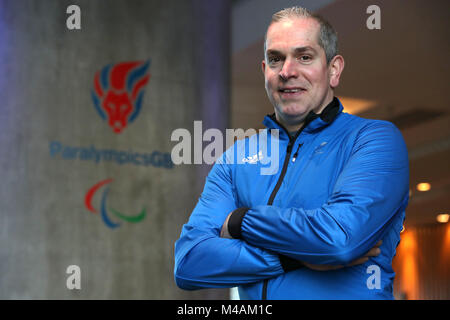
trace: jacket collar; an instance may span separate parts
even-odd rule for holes
[[[321,129],[327,126],[334,121],[337,117],[342,111],[343,107],[341,103],[338,98],[334,97],[333,99],[325,108],[320,114],[317,114],[312,111],[310,111],[306,118],[303,131],[306,132],[313,132]],[[267,128],[272,129],[278,129],[283,132],[287,134],[287,131],[283,125],[282,125],[276,120],[275,113],[265,116],[263,123]]]

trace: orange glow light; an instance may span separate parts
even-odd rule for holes
[[[417,190],[422,192],[429,191],[431,189],[431,185],[428,183],[419,183],[416,188],[417,188]]]
[[[403,291],[407,293],[408,299],[413,300],[418,299],[419,281],[418,269],[417,262],[417,250],[416,233],[410,230],[402,233],[402,238],[399,245],[398,250],[399,255],[401,255],[401,265],[399,275],[401,279],[402,286]]]
[[[450,215],[448,214],[439,214],[438,216],[437,214],[436,220],[440,223],[447,223],[449,221]]]

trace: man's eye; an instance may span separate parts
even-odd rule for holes
[[[310,61],[311,59],[311,57],[307,55],[302,55],[300,58],[300,60],[304,62],[306,61]]]
[[[280,61],[281,59],[278,57],[269,57],[269,63],[275,63]]]

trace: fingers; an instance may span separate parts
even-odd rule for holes
[[[368,261],[370,257],[374,257],[378,256],[381,252],[380,248],[379,248],[382,244],[382,240],[381,240],[363,256],[357,259],[353,260],[350,264],[346,265],[346,267],[362,264]],[[327,271],[339,269],[345,267],[343,266],[319,265],[314,265],[303,262],[304,265],[310,269],[318,271]]]
[[[364,257],[357,259],[351,262],[348,266],[353,266],[357,265],[362,264],[368,261],[370,259],[367,257]]]
[[[380,247],[382,243],[382,241],[381,239],[378,243],[365,254],[364,257],[373,257],[378,256],[381,252]]]
[[[348,266],[353,266],[365,263],[366,262],[369,260],[369,257],[374,257],[378,256],[381,252],[380,247],[382,243],[382,240],[381,240],[372,248],[362,257],[355,260],[351,262]]]
[[[374,257],[378,256],[381,252],[380,248],[376,247],[374,247],[365,254],[364,257]]]
[[[304,262],[303,261],[304,266],[312,270],[319,271],[329,271],[336,270],[342,268],[344,267],[340,265],[337,266],[333,265],[315,265]]]

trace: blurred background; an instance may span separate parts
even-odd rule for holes
[[[340,52],[345,58],[345,69],[336,93],[347,112],[363,117],[391,121],[401,130],[408,146],[410,162],[410,199],[400,243],[393,263],[396,274],[394,290],[396,299],[450,299],[450,109],[447,76],[449,72],[449,1],[402,0],[392,1],[310,0],[298,1],[278,0],[150,0],[68,1],[0,0],[0,120],[0,263],[0,299],[229,299],[229,289],[189,291],[177,289],[173,277],[173,258],[174,244],[197,201],[210,165],[172,165],[169,155],[175,143],[169,138],[176,128],[185,128],[192,133],[194,120],[202,120],[203,131],[209,128],[262,128],[262,118],[274,111],[266,96],[261,68],[264,35],[272,13],[298,4],[323,15],[338,31]],[[381,10],[381,29],[369,30],[366,25],[368,6],[376,4]],[[81,271],[81,289],[70,290],[67,286],[69,265],[78,265]],[[114,103],[124,91],[129,93],[128,104],[132,111],[114,111]],[[73,11],[66,11],[70,5],[77,5],[80,11],[80,29],[74,28]],[[102,110],[98,103],[112,94],[111,111]]]

